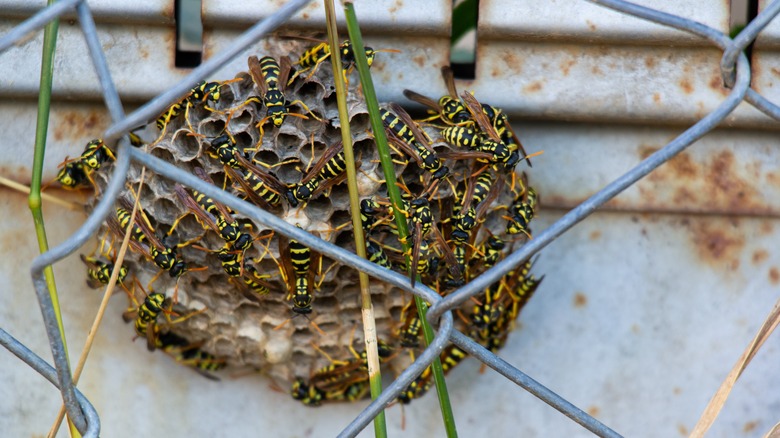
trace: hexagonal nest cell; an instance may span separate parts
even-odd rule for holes
[[[156,346],[174,355],[181,363],[209,371],[226,365],[241,370],[257,370],[280,382],[310,382],[324,365],[359,364],[353,368],[364,369],[359,347],[362,343],[360,295],[357,270],[311,253],[309,267],[290,266],[292,242],[243,215],[204,201],[198,193],[148,171],[138,201],[144,215],[135,215],[153,236],[132,244],[124,261],[131,274],[124,283],[133,298],[130,306],[147,310],[146,297],[154,291],[168,297],[162,311],[150,317],[150,325],[161,340],[166,333],[175,348],[158,339]],[[355,251],[347,185],[340,166],[321,162],[323,155],[334,155],[342,140],[332,73],[327,61],[312,75],[303,71],[286,90],[281,82],[273,84],[284,93],[290,114],[276,127],[251,72],[241,72],[232,80],[216,83],[211,95],[185,97],[179,114],[171,114],[158,138],[146,146],[150,154],[197,175],[207,175],[212,183],[338,246]],[[450,174],[439,180],[421,166],[421,158],[400,147],[393,152],[395,173],[405,192],[409,227],[424,235],[421,245],[429,244],[429,256],[420,258],[422,281],[443,295],[457,288],[459,273],[448,270],[456,262],[468,282],[525,241],[538,196],[511,167],[484,161],[489,154],[452,146],[443,141],[442,128],[449,126],[440,120],[420,124]],[[374,224],[367,229],[373,250],[385,254],[388,266],[406,274],[405,259],[393,220],[384,179],[358,80],[352,79],[347,101],[355,151],[360,200],[375,200]],[[458,312],[457,327],[493,350],[500,348],[520,309],[538,282],[528,271],[528,262]],[[410,295],[372,278],[370,288],[375,309],[378,338],[393,351],[384,361],[395,374],[408,363],[408,354],[398,354],[404,350],[419,352],[424,344],[415,334],[416,310]],[[173,248],[176,259],[186,262],[187,271],[177,278],[151,261],[155,249]],[[117,207],[129,210],[134,202],[142,169],[134,163]],[[477,224],[460,243],[454,238],[464,201],[475,210]],[[229,226],[251,238],[244,251],[228,243],[220,234],[220,215]],[[321,401],[355,399],[331,381],[320,380],[319,392]],[[277,60],[285,53],[302,53],[299,42],[276,40],[268,45],[268,55]],[[292,191],[316,179],[320,186],[310,199],[291,204]],[[306,277],[310,284],[302,289],[313,296],[310,313],[305,313],[306,302],[299,303],[295,290],[297,278]],[[103,234],[118,247],[125,224],[119,217]],[[112,165],[108,163],[94,177],[100,193],[106,185]],[[426,213],[416,200],[429,199],[431,222],[416,225]],[[271,203],[262,193],[261,185],[275,187],[278,204]],[[523,226],[517,234],[507,234],[508,222]],[[218,147],[226,147],[227,159],[220,162]],[[239,276],[227,275],[231,262]],[[169,306],[175,294],[178,303]],[[149,125],[144,133],[157,130]]]

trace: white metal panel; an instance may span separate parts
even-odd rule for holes
[[[760,34],[753,47],[751,63],[752,71],[753,75],[751,84],[754,89],[776,105],[780,103],[780,51],[780,19],[775,18]],[[766,5],[765,0],[758,3],[761,11]]]
[[[750,339],[775,299],[780,276],[780,222],[770,219],[734,219],[700,216],[606,213],[593,216],[544,249],[533,271],[546,278],[520,317],[518,330],[512,333],[500,356],[627,436],[673,436],[690,431],[699,413]],[[250,436],[262,429],[267,436],[334,436],[367,402],[306,408],[261,376],[223,377],[223,382],[210,382],[159,353],[149,354],[142,341],[131,342],[134,330],[119,317],[126,304],[121,294],[112,298],[80,386],[101,414],[103,436]],[[470,358],[447,377],[460,436],[588,437],[592,435],[556,411],[489,370],[480,375],[478,363]],[[37,251],[25,197],[0,188],[0,204],[7,217],[0,224],[0,254],[14,253],[1,264],[0,322],[4,328],[45,357],[49,357],[47,341],[39,328],[40,316],[26,266]],[[776,363],[780,340],[772,336],[740,380],[711,437],[760,436],[775,422],[780,395],[764,388],[780,386]],[[7,436],[42,435],[48,429],[61,400],[47,383],[10,354],[0,354],[0,366],[5,374],[0,412]],[[80,350],[101,294],[84,287],[84,267],[75,255],[55,267],[71,355]],[[388,424],[390,435],[444,436],[433,392],[406,408],[406,431],[402,431],[399,407],[388,409]],[[46,209],[50,242],[57,243],[80,225],[84,216],[50,205]],[[540,231],[560,216],[560,212],[544,210],[533,227]],[[361,436],[373,436],[370,426]]]
[[[626,15],[583,0],[549,0],[542,2],[531,0],[516,0],[511,2],[503,1],[480,1],[478,38],[523,40],[534,39],[547,41],[564,39],[583,42],[608,41],[613,44],[654,43],[669,43],[675,45],[702,44],[701,39],[690,34]],[[638,0],[633,3],[692,19],[728,33],[729,13],[729,0],[710,1],[694,0]]]
[[[96,22],[142,23],[148,25],[173,25],[175,20],[174,13],[174,0],[151,0],[129,1],[101,0],[87,0]],[[43,9],[48,1],[42,0],[0,0],[0,17],[26,18]],[[69,20],[75,18],[75,12],[65,15]]]
[[[502,356],[626,436],[685,436],[773,303],[780,277],[778,220],[743,216],[775,216],[778,204],[777,139],[771,132],[719,129],[618,197],[609,207],[622,211],[594,215],[543,250],[534,272],[548,276],[520,318],[521,329],[512,334]],[[530,152],[544,149],[529,174],[545,208],[532,226],[538,233],[561,214],[681,132],[680,126],[706,113],[723,97],[717,69],[720,54],[707,48],[657,46],[658,41],[693,47],[697,43],[672,31],[581,2],[515,2],[509,5],[483,1],[482,18],[533,11],[516,21],[523,38],[568,39],[570,44],[516,43],[520,69],[509,64],[507,36],[513,21],[496,18],[494,34],[481,29],[477,81],[460,87],[477,90],[477,96],[522,117],[515,117],[518,134]],[[309,409],[270,387],[268,379],[251,377],[212,383],[158,354],[149,355],[140,341],[131,346],[132,328],[119,321],[125,303],[114,299],[81,385],[100,412],[105,436],[245,436],[261,429],[271,436],[331,436],[340,430],[366,403]],[[447,378],[461,436],[592,436],[571,421],[492,372],[478,374],[479,365],[470,359]],[[46,358],[50,357],[27,271],[36,250],[25,197],[0,189],[0,206],[6,217],[0,224],[0,254],[14,254],[1,263],[0,324]],[[111,35],[100,31],[122,93],[148,99],[184,75],[172,68],[173,28],[111,26]],[[8,59],[0,54],[0,116],[4,150],[0,174],[24,179],[29,173],[35,102],[10,99],[11,94],[30,96],[36,93],[40,47],[30,44]],[[777,420],[778,394],[765,389],[780,386],[776,365],[780,342],[773,336],[741,378],[710,436],[762,436]],[[375,47],[403,48],[406,61],[378,62],[373,70],[385,99],[401,100],[399,90],[408,87],[432,96],[445,93],[437,72],[448,56],[441,24],[431,24],[429,40],[375,38],[365,29]],[[0,367],[7,375],[0,417],[13,419],[4,432],[13,437],[44,434],[60,402],[54,390],[12,356],[0,353]],[[96,103],[54,106],[46,175],[66,153],[73,155],[108,122],[103,108]],[[84,268],[75,256],[55,266],[72,353],[78,350],[88,326],[85,309],[96,309],[99,297],[84,288]],[[55,82],[62,95],[97,96],[81,38],[63,23]],[[430,394],[406,410],[407,435],[443,436],[435,395]],[[658,6],[684,15],[723,29],[722,3],[693,0]],[[56,244],[80,225],[84,217],[47,206],[50,240]],[[754,84],[771,92],[773,66],[756,56]],[[226,44],[229,33],[206,34],[206,56]],[[216,22],[243,23],[236,10],[208,13]],[[400,2],[397,19],[409,26],[416,19],[405,15],[417,2]],[[390,409],[390,435],[401,435],[399,408]],[[742,110],[738,125],[764,123],[753,111]],[[219,72],[220,79],[245,68],[241,60]],[[592,46],[592,40],[633,43],[622,47]],[[615,125],[619,121],[672,125],[676,126]],[[656,210],[697,214],[649,215]],[[591,122],[567,124],[560,119],[577,119]],[[356,3],[360,15],[366,2]]]
[[[404,34],[448,36],[451,28],[452,4],[450,0],[405,1],[399,0],[373,0],[369,2],[355,2],[355,11],[364,34],[389,33],[396,35]],[[206,25],[224,29],[250,25],[277,9],[281,3],[273,0],[262,0],[242,3],[238,5],[234,2],[215,0],[203,0],[203,18]],[[290,19],[286,26],[311,29],[325,33],[325,16],[323,2],[313,1]],[[337,21],[346,35],[343,9],[339,4],[336,8]]]
[[[722,215],[780,216],[780,168],[774,164],[780,162],[780,152],[776,133],[768,131],[715,130],[611,201],[605,208],[622,210],[639,211],[702,213]],[[529,153],[544,150],[543,155],[533,159],[533,169],[521,164],[518,169],[527,171],[533,185],[542,187],[541,198],[543,206],[567,209],[572,208],[630,169],[678,135],[680,129],[640,126],[600,125],[576,123],[542,123],[526,122],[515,124],[516,132]]]
[[[755,42],[755,49],[762,49],[770,47],[775,49],[780,47],[780,22],[776,19],[769,23],[759,35]],[[759,11],[762,11],[768,3],[767,0],[759,0]]]
[[[461,87],[476,91],[478,98],[513,113],[538,118],[610,122],[692,124],[717,107],[729,93],[723,86],[719,70],[721,54],[717,49],[701,48],[669,48],[653,46],[615,46],[531,43],[480,40],[476,65],[476,81],[463,83]],[[727,123],[738,125],[770,124],[770,119],[747,105],[740,109],[727,119]]]
[[[158,27],[116,26],[98,26],[98,36],[103,45],[113,79],[122,97],[136,102],[152,98],[186,76],[191,70],[174,67],[175,37],[173,30]],[[449,36],[410,36],[402,35],[397,37],[367,36],[364,42],[376,49],[387,48],[400,49],[402,53],[378,53],[372,70],[379,97],[384,100],[400,100],[402,89],[414,83],[426,84],[438,81],[440,66],[449,62]],[[80,29],[74,25],[64,25],[60,28],[55,59],[54,92],[55,98],[96,100],[102,99],[94,70]],[[36,97],[39,85],[40,56],[31,56],[42,49],[42,32],[25,43],[0,54],[0,95]],[[217,81],[233,78],[238,71],[247,71],[246,60],[250,54],[289,55],[296,59],[311,43],[307,41],[292,39],[266,39],[249,48],[213,76]],[[238,35],[237,31],[206,31],[204,35],[204,59],[223,49]],[[15,23],[7,21],[0,26],[0,34],[10,29]]]

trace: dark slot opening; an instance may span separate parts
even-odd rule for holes
[[[464,0],[462,1],[456,1],[453,9],[452,26],[451,49],[450,63],[455,78],[469,80],[475,79],[476,63],[477,31],[479,0]]]
[[[201,16],[201,0],[175,0],[176,37],[175,66],[179,68],[193,68],[201,64],[202,60],[203,34],[203,28]]]

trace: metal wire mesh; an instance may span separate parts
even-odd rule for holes
[[[721,63],[722,80],[732,91],[717,108],[672,141],[582,203],[516,251],[474,280],[444,298],[422,284],[410,289],[407,277],[373,264],[343,249],[326,242],[167,163],[129,146],[127,140],[119,138],[131,129],[154,118],[198,82],[217,70],[221,65],[282,23],[307,4],[309,0],[291,0],[272,15],[253,26],[239,37],[225,50],[215,55],[170,89],[129,115],[125,115],[99,41],[90,9],[86,0],[62,0],[44,9],[0,38],[0,51],[5,50],[28,34],[75,7],[113,123],[102,137],[110,143],[119,139],[115,170],[101,200],[81,227],[60,245],[37,257],[32,263],[31,272],[53,355],[54,369],[0,328],[0,343],[49,380],[60,389],[69,416],[85,438],[99,436],[100,426],[98,415],[88,400],[74,388],[70,368],[66,359],[43,269],[66,257],[84,244],[103,222],[123,185],[131,159],[164,176],[201,192],[287,237],[297,240],[316,251],[365,272],[369,275],[419,296],[431,303],[428,319],[438,330],[433,342],[392,384],[342,431],[340,436],[349,437],[357,435],[379,412],[390,404],[442,351],[450,341],[598,436],[616,438],[619,434],[453,328],[453,310],[488,287],[614,197],[713,129],[744,100],[771,117],[780,120],[780,108],[750,88],[751,71],[744,50],[780,11],[780,1],[772,2],[734,40],[717,30],[694,21],[618,0],[587,0],[593,3],[705,38],[724,52]]]

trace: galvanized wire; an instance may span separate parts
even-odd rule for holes
[[[617,438],[619,434],[453,328],[452,310],[484,290],[594,211],[599,207],[712,130],[744,100],[771,117],[780,120],[780,108],[750,88],[750,67],[743,51],[780,11],[780,1],[773,2],[733,40],[721,32],[697,22],[619,0],[588,0],[593,3],[703,37],[725,51],[720,64],[724,82],[732,91],[717,108],[679,136],[571,211],[498,264],[445,298],[422,284],[410,289],[407,277],[376,265],[287,223],[283,220],[138,149],[131,148],[126,138],[119,141],[115,168],[103,197],[81,227],[61,244],[32,261],[31,271],[54,359],[56,371],[0,328],[0,343],[60,388],[68,414],[83,436],[97,436],[99,425],[97,414],[84,396],[74,388],[42,270],[78,249],[98,228],[105,218],[123,186],[131,159],[162,175],[202,192],[265,226],[341,263],[351,266],[387,283],[420,296],[432,304],[427,318],[439,330],[431,345],[374,401],[343,430],[340,436],[349,437],[357,435],[380,411],[386,407],[452,342],[470,354],[598,436]],[[26,35],[75,6],[113,123],[103,137],[108,142],[113,142],[134,127],[147,123],[186,93],[194,84],[208,76],[265,34],[275,28],[306,4],[309,0],[291,0],[269,17],[259,22],[239,37],[227,48],[200,66],[174,86],[128,116],[124,114],[100,44],[87,1],[62,0],[36,14],[13,29],[0,39],[0,51],[7,49]]]

